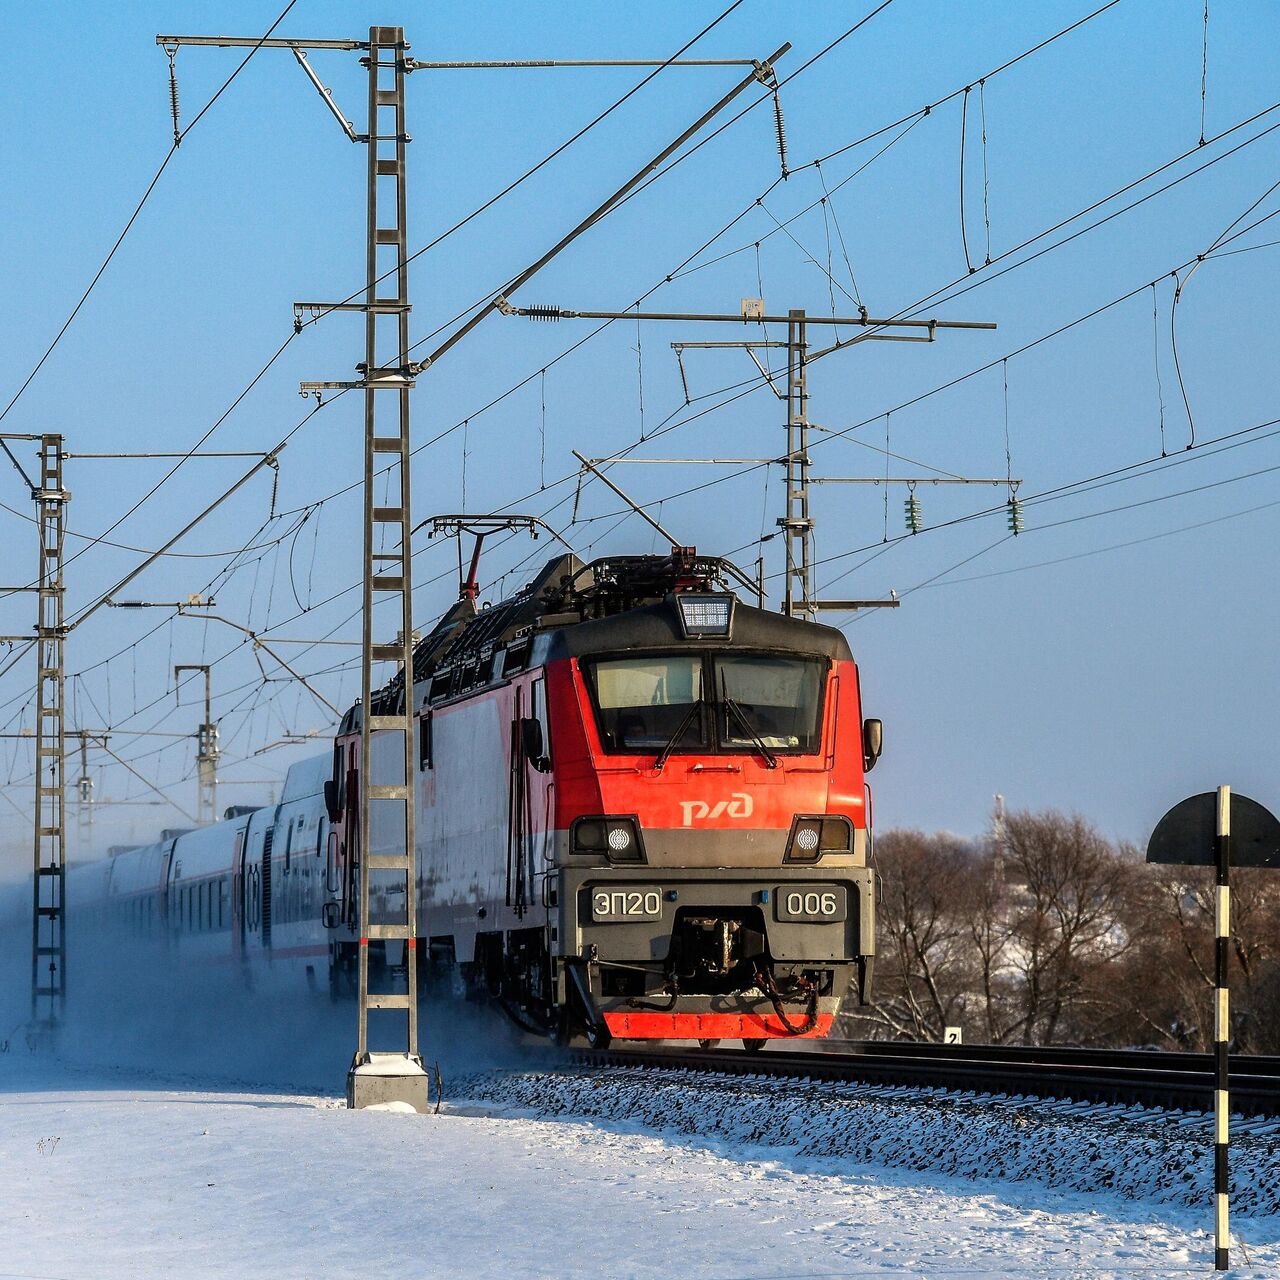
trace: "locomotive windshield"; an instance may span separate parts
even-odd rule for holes
[[[820,735],[819,713],[825,664],[813,660],[725,654],[714,658],[717,686],[720,696],[717,718],[720,744],[727,750],[746,751],[758,742],[771,749],[812,753],[818,750]]]
[[[583,663],[605,751],[616,753],[753,753],[763,746],[768,752],[813,753],[819,749],[825,660],[805,657],[727,653],[705,655],[684,653],[598,659]]]

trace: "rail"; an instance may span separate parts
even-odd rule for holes
[[[956,1046],[925,1043],[827,1041],[805,1048],[769,1046],[759,1052],[729,1049],[611,1047],[604,1050],[581,1050],[581,1060],[598,1065],[692,1070],[729,1075],[768,1075],[885,1085],[933,1086],[956,1090],[1201,1111],[1210,1109],[1213,1098],[1213,1074],[1210,1054],[1161,1051],[971,1045]],[[1280,1057],[1233,1055],[1231,1059],[1231,1112],[1249,1116],[1280,1116]]]

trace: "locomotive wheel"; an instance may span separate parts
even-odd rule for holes
[[[704,1050],[712,1050],[718,1048],[721,1042],[720,1038],[699,1038],[697,1042],[700,1048]]]
[[[612,1036],[607,1027],[602,1024],[584,1026],[584,1037],[589,1047],[596,1049],[606,1049],[612,1041]]]
[[[766,1043],[766,1038],[744,1038],[742,1042],[744,1050],[753,1053],[757,1053],[763,1050]]]

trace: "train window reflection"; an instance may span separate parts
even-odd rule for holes
[[[718,708],[717,725],[721,744],[727,751],[750,750],[759,743],[772,750],[816,752],[820,743],[820,718],[824,665],[814,660],[761,656],[720,655],[714,660]]]
[[[623,658],[595,661],[589,669],[604,747],[612,751],[661,752],[675,736],[679,738],[672,749],[701,747],[705,740],[705,730],[699,704],[703,696],[703,662],[698,655],[647,655],[641,658]]]

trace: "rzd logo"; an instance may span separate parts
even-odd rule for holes
[[[753,801],[751,795],[746,793],[734,793],[730,799],[717,801],[713,806],[702,800],[688,800],[680,802],[683,816],[682,826],[691,827],[695,821],[714,820],[724,817],[743,819],[750,817],[753,811]]]

